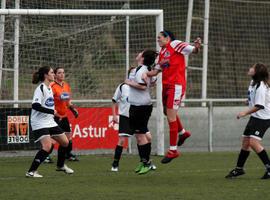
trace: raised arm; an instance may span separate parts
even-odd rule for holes
[[[201,44],[202,42],[200,37],[196,38],[196,40],[194,42],[194,47],[195,47],[192,52],[192,53],[196,53],[195,54],[199,52],[201,47]]]

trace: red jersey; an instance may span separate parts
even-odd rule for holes
[[[158,63],[160,63],[160,67],[162,68],[162,83],[165,84],[173,85],[177,84],[182,85],[183,89],[184,88],[186,87],[185,68],[185,59],[184,55],[188,55],[192,52],[194,47],[185,42],[180,41],[178,40],[174,40],[166,45],[166,47],[164,47],[160,50]]]
[[[68,108],[68,105],[71,98],[71,90],[69,84],[65,82],[62,83],[62,85],[54,81],[54,82],[51,83],[51,87],[54,95],[54,98],[55,108],[58,114],[64,117],[66,117]]]

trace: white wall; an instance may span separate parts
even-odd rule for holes
[[[213,126],[213,151],[237,151],[240,149],[241,145],[242,134],[244,130],[249,117],[243,119],[237,120],[235,115],[247,107],[214,107]],[[196,107],[187,107],[179,109],[179,113],[182,120],[184,126],[186,130],[190,130],[192,132],[192,136],[187,141],[180,149],[180,151],[208,151],[208,108]],[[156,135],[155,137],[156,124],[155,120],[156,112],[154,108],[149,124],[149,128],[152,133],[153,139],[152,152],[156,152]],[[267,149],[270,149],[270,131],[268,130],[264,136],[263,143]],[[165,148],[168,148],[169,142],[168,131],[169,131],[167,123],[165,118]],[[135,139],[132,139],[132,148],[133,154],[137,152],[136,148]]]

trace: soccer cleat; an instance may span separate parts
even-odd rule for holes
[[[117,161],[113,161],[111,171],[114,172],[118,172],[119,162]]]
[[[112,166],[111,171],[114,172],[118,172],[119,168],[118,170],[118,167],[116,167]]]
[[[270,179],[270,172],[266,171],[265,174],[260,178],[263,179]]]
[[[53,163],[53,161],[51,157],[49,155],[44,161],[44,163]]]
[[[170,162],[175,158],[179,157],[180,154],[181,153],[176,150],[169,150],[162,160],[161,159],[161,163],[166,164]]]
[[[70,156],[65,157],[70,161],[79,161],[79,160],[76,155],[70,154]]]
[[[191,136],[191,133],[187,131],[185,133],[181,134],[180,133],[178,137],[178,141],[177,145],[180,146],[184,144],[185,140]]]
[[[66,165],[62,166],[64,167],[57,167],[56,171],[62,171],[66,173],[67,174],[73,174],[74,172],[74,170],[73,170]]]
[[[135,171],[135,173],[141,172],[139,171],[142,169],[144,165],[141,161],[137,167],[136,167],[134,171]]]
[[[227,176],[224,177],[230,179],[235,178],[241,175],[244,175],[245,173],[246,172],[242,169],[240,168],[236,168],[232,170],[231,170]]]
[[[150,166],[151,170],[156,170],[158,168],[153,164],[152,165],[152,162]]]
[[[41,175],[36,171],[31,171],[33,172],[28,172],[26,173],[26,177],[33,178],[40,178],[44,177]]]
[[[143,165],[141,169],[138,173],[140,175],[148,173],[150,170],[151,172],[152,167],[151,169],[151,163],[150,165],[148,164],[144,165]]]

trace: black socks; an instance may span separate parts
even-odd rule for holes
[[[46,158],[49,154],[49,153],[42,149],[39,151],[38,151],[33,161],[29,170],[29,172],[36,171],[39,166]]]

